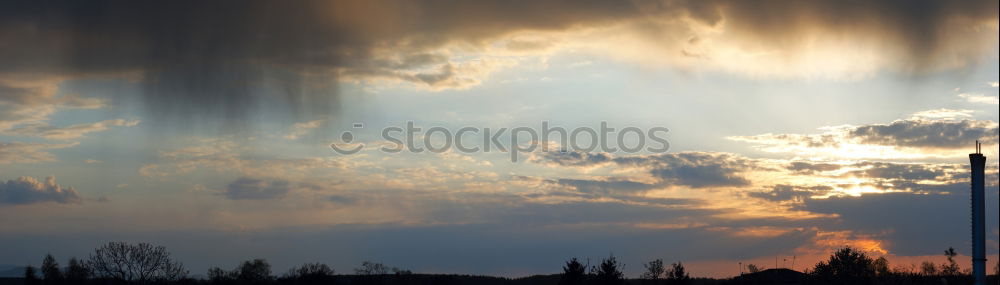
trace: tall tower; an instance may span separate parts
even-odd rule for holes
[[[985,251],[985,189],[984,185],[985,179],[984,175],[986,158],[981,152],[981,145],[977,140],[976,145],[976,153],[970,154],[971,172],[971,203],[972,243],[973,249],[972,253],[973,273],[976,285],[985,285],[986,264]]]

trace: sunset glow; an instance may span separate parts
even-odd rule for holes
[[[980,142],[985,158],[988,268],[999,259],[998,195],[1000,34],[997,1],[635,1],[273,1],[13,1],[0,4],[0,245],[0,266],[38,265],[44,255],[87,258],[94,248],[111,241],[147,242],[165,246],[196,276],[213,267],[264,257],[278,273],[305,262],[322,262],[347,275],[363,261],[376,261],[418,272],[516,277],[558,273],[566,260],[618,256],[628,277],[639,276],[643,263],[660,257],[669,263],[684,261],[693,277],[736,277],[750,263],[804,271],[847,245],[907,269],[952,247],[969,262],[969,156]]]

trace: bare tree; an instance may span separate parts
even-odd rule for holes
[[[62,282],[63,276],[58,263],[55,259],[51,254],[47,254],[44,258],[40,269],[42,273],[43,278],[46,284],[58,284]]]
[[[90,278],[91,274],[85,263],[81,261],[74,257],[69,259],[67,267],[64,276],[67,281],[74,284],[78,284]]]
[[[690,281],[690,277],[682,263],[678,261],[678,263],[671,264],[671,268],[666,272],[668,284],[680,284],[678,285],[686,284]]]
[[[643,265],[646,271],[640,276],[642,279],[646,279],[657,280],[661,278],[666,271],[662,259],[657,259],[647,263]]]
[[[938,272],[937,266],[933,263],[928,261],[924,261],[921,265],[920,267],[920,271],[923,276],[935,276],[939,273]]]
[[[759,266],[755,264],[748,264],[747,267],[748,272],[752,274],[760,272],[764,270]]]
[[[90,256],[87,262],[88,266],[97,277],[129,282],[144,283],[158,281],[174,281],[185,277],[188,273],[181,263],[172,260],[168,251],[162,246],[154,246],[147,243],[131,244],[124,242],[111,242],[96,249]]]
[[[356,275],[387,275],[390,271],[390,267],[387,266],[381,263],[368,261],[364,261],[360,268],[354,269]]]
[[[332,282],[335,271],[325,264],[319,263],[307,263],[300,266],[291,268],[282,278],[286,281],[290,281],[311,284],[328,283]]]
[[[268,283],[276,278],[272,276],[271,265],[264,259],[257,259],[242,261],[237,267],[232,270],[227,270],[217,267],[210,268],[207,272],[207,278],[214,283],[228,283],[237,282],[240,284],[247,284]],[[299,272],[315,272],[310,269],[302,270],[294,268],[288,274]],[[294,278],[298,276],[286,275],[287,278]],[[332,269],[328,272],[332,275]],[[330,268],[326,267],[327,271]]]
[[[216,267],[211,267],[207,272],[207,278],[214,283],[221,283],[226,282],[235,281],[239,273],[235,271],[230,271]]]
[[[950,248],[944,252],[947,259],[948,263],[944,264],[940,267],[940,271],[941,275],[948,276],[956,276],[960,274],[961,270],[959,266],[955,260],[957,254],[954,248]]]

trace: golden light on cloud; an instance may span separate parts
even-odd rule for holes
[[[814,240],[813,244],[807,247],[799,249],[798,251],[808,253],[822,253],[829,252],[833,249],[837,249],[849,246],[870,253],[878,255],[885,255],[890,253],[886,248],[886,242],[878,239],[870,235],[858,234],[848,231],[818,231]]]
[[[965,110],[937,109],[915,113],[909,119],[897,120],[887,124],[847,125],[820,127],[818,134],[775,134],[771,133],[748,136],[729,136],[729,140],[753,144],[754,148],[766,152],[787,154],[819,160],[850,160],[873,159],[906,160],[933,158],[949,158],[962,157],[968,153],[967,146],[978,140],[986,146],[996,146],[998,123],[991,121],[968,120],[971,111]]]

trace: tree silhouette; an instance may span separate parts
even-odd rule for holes
[[[879,257],[873,261],[872,265],[872,269],[874,273],[878,276],[886,276],[891,275],[891,271],[889,267],[889,261],[884,257]]]
[[[690,281],[690,277],[682,263],[678,261],[678,263],[671,264],[671,268],[667,271],[667,278],[668,284],[686,284]]]
[[[559,285],[574,285],[583,284],[586,278],[585,271],[585,265],[581,264],[576,258],[572,258],[571,260],[567,261],[565,266],[563,266],[563,274],[560,276]]]
[[[218,267],[212,267],[208,269],[206,276],[210,282],[218,284],[221,283],[231,282],[236,280],[238,274],[235,270],[229,271],[222,269]]]
[[[747,267],[748,272],[752,274],[754,273],[758,273],[762,271],[763,271],[762,268],[754,264],[748,264]]]
[[[961,270],[959,266],[955,260],[957,254],[954,249],[950,247],[949,249],[944,252],[947,259],[947,263],[942,265],[940,269],[941,275],[948,276],[955,276],[959,275]]]
[[[920,267],[920,273],[924,276],[936,276],[938,273],[937,265],[933,263],[928,261],[923,261]]]
[[[91,274],[89,268],[87,268],[86,264],[74,257],[69,259],[67,267],[64,276],[67,281],[72,284],[78,284],[90,278]]]
[[[24,276],[25,284],[38,284],[39,282],[35,267],[28,265],[27,267],[26,265],[24,272]]]
[[[364,261],[360,267],[354,269],[356,275],[387,275],[390,271],[389,267],[381,263],[368,261]]]
[[[819,280],[827,282],[835,282],[846,284],[862,284],[869,281],[875,274],[872,265],[874,261],[864,253],[849,247],[837,251],[832,255],[828,261],[823,261],[816,265],[813,273]]]
[[[411,270],[398,268],[396,267],[392,267],[391,270],[393,274],[398,276],[403,275],[412,275],[413,273]]]
[[[642,279],[659,280],[666,270],[663,263],[663,259],[657,259],[647,263],[643,265],[646,271],[640,276]]]
[[[265,259],[254,259],[253,260],[243,261],[236,270],[236,279],[241,283],[260,283],[273,280],[274,278],[271,274],[271,266]]]
[[[291,268],[285,275],[284,278],[289,279],[293,279],[300,282],[309,283],[319,283],[331,281],[334,274],[335,274],[334,270],[325,264],[319,263],[307,263],[300,266]]]
[[[88,258],[87,265],[97,277],[127,282],[144,283],[159,281],[175,281],[185,277],[188,273],[181,263],[172,260],[168,251],[162,246],[154,246],[146,243],[132,244],[124,242],[111,242],[96,249]]]
[[[612,255],[602,261],[600,265],[592,269],[592,273],[594,276],[596,283],[602,285],[612,285],[622,284],[623,278],[623,274],[620,270],[620,266],[616,258]]]
[[[63,276],[58,263],[55,259],[51,254],[46,254],[42,262],[41,269],[42,274],[45,284],[58,284],[62,283]]]

